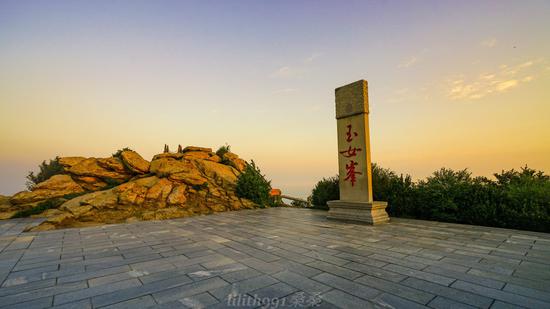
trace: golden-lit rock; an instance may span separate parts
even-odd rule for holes
[[[96,191],[101,190],[107,186],[108,184],[100,179],[96,177],[86,176],[81,176],[79,177],[75,177],[74,180],[82,187],[86,190],[89,191]]]
[[[186,173],[184,172],[180,173],[176,173],[169,176],[169,179],[178,182],[182,182],[188,185],[193,186],[201,186],[207,183],[208,179],[200,174],[198,171],[194,171],[191,173]]]
[[[187,199],[186,196],[186,190],[187,186],[185,184],[181,184],[176,186],[172,189],[172,191],[168,196],[166,201],[168,205],[173,206],[184,206]]]
[[[178,160],[182,158],[185,155],[182,153],[160,153],[162,154],[158,154],[153,157],[152,161],[154,161],[158,159],[166,158],[170,158]]]
[[[221,158],[217,155],[215,153],[211,153],[211,156],[207,158],[206,159],[206,160],[214,162],[219,163],[221,162]]]
[[[66,212],[63,212],[48,218],[45,222],[55,226],[61,225],[68,222],[69,221],[74,219],[74,215],[71,214]]]
[[[144,174],[149,172],[150,162],[144,159],[137,152],[129,150],[124,150],[126,151],[122,151],[121,156],[122,160],[128,169],[135,173]]]
[[[183,153],[183,157],[181,158],[188,160],[203,160],[207,159],[211,157],[210,153],[201,151],[189,151],[191,152],[187,152]]]
[[[113,188],[108,190],[99,191],[86,194],[72,199],[62,204],[59,208],[60,210],[69,212],[78,217],[83,214],[88,212],[93,209],[99,209],[107,207],[111,208],[116,206],[118,203],[118,196]]]
[[[167,177],[173,174],[180,173],[188,173],[192,174],[197,169],[191,162],[185,161],[181,161],[171,158],[159,158],[153,160],[150,165],[150,172],[153,173],[159,177]]]
[[[126,181],[131,178],[131,174],[130,174],[125,171],[122,165],[122,172],[120,166],[122,164],[120,161],[116,162],[116,161],[104,159],[88,158],[73,166],[66,171],[69,173],[78,176],[88,176],[97,178],[114,180],[122,182]],[[117,170],[113,170],[106,167],[112,167]],[[99,163],[101,159],[101,166]]]
[[[152,205],[150,206],[161,208],[165,207],[167,198],[172,190],[173,184],[172,182],[165,178],[161,178],[154,185],[149,188],[146,195],[146,199],[147,205]]]
[[[227,162],[231,166],[236,169],[240,172],[244,171],[246,167],[246,161],[245,161],[241,159],[236,154],[229,152],[224,153],[222,159]]]
[[[129,172],[128,171],[122,161],[122,160],[117,157],[110,157],[106,158],[101,158],[97,159],[97,164],[101,167],[108,170],[113,171],[120,174],[126,174]]]
[[[47,180],[36,185],[32,191],[23,191],[14,195],[9,201],[13,204],[22,204],[45,200],[58,197],[62,197],[69,194],[81,193],[85,191],[82,187],[75,182],[69,175],[59,174],[61,175],[55,175]]]
[[[209,178],[214,180],[214,182],[225,189],[229,189],[233,188],[236,184],[237,180],[237,176],[239,173],[237,170],[230,166],[213,162],[211,161],[203,160],[196,162],[199,169],[205,176]]]
[[[213,151],[212,150],[211,148],[200,147],[194,146],[188,146],[183,149],[183,153],[190,152],[205,152],[209,153]]]
[[[1,212],[0,210],[0,220],[3,220],[12,218],[18,211],[16,210],[6,211],[2,210]]]
[[[59,163],[67,170],[83,161],[83,160],[87,159],[84,157],[63,157],[59,158]]]

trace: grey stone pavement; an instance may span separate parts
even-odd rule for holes
[[[272,208],[221,213],[207,216],[30,233],[21,232],[28,226],[37,223],[37,219],[14,219],[0,222],[0,308],[175,308],[226,307],[304,308],[310,306],[324,308],[550,308],[550,234],[393,218],[390,224],[374,227],[325,220],[326,212],[306,209]]]

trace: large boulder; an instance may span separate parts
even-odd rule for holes
[[[83,157],[62,157],[58,159],[60,164],[61,165],[67,170],[85,160],[87,158]]]
[[[166,200],[167,204],[172,206],[174,205],[179,206],[183,206],[187,200],[186,195],[186,190],[187,186],[185,184],[182,184],[175,186],[169,195]]]
[[[95,177],[87,176],[75,176],[73,179],[83,188],[88,191],[96,191],[105,189],[108,185],[107,183],[99,178]]]
[[[229,152],[224,153],[222,159],[223,162],[228,162],[226,163],[239,171],[239,172],[243,172],[245,170],[246,166],[246,161],[245,161],[241,159],[236,154]]]
[[[199,147],[195,146],[188,146],[183,149],[183,153],[190,152],[203,152],[210,153],[212,152],[212,148]]]
[[[230,166],[213,162],[211,161],[204,160],[196,162],[198,167],[203,174],[214,182],[219,186],[225,189],[233,189],[237,181],[237,176],[239,173],[237,170]]]
[[[136,151],[126,150],[121,152],[121,158],[124,163],[128,169],[135,173],[140,174],[145,174],[149,172],[150,162],[144,159]]]
[[[156,157],[151,163],[150,168],[150,172],[161,178],[166,177],[173,181],[185,183],[192,186],[195,185],[202,185],[208,181],[200,172],[198,168],[192,162],[185,160],[179,160],[169,157]]]
[[[36,185],[32,191],[23,191],[14,195],[9,201],[13,204],[24,204],[60,197],[67,195],[85,192],[86,191],[68,175],[60,174],[62,175],[55,175],[47,180]]]
[[[164,208],[166,204],[167,199],[171,192],[173,187],[173,183],[165,178],[161,178],[152,186],[148,189],[146,194],[145,201],[146,205],[159,208]]]
[[[83,160],[77,164],[70,167],[67,171],[69,173],[76,176],[87,176],[99,178],[105,180],[123,182],[131,178],[130,172],[125,169],[123,164],[119,159],[115,158],[95,159],[97,158],[88,158]]]

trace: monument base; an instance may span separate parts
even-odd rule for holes
[[[389,222],[390,218],[385,210],[387,206],[387,202],[375,201],[371,203],[365,202],[355,202],[349,201],[335,200],[333,201],[328,201],[329,210],[327,218],[330,219],[350,221],[375,225]]]

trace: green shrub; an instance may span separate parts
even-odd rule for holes
[[[252,160],[251,163],[247,163],[245,170],[238,176],[236,187],[236,193],[238,197],[248,199],[259,205],[261,207],[272,206],[273,202],[269,195],[271,188],[270,181],[266,180],[265,176],[261,172],[259,168],[255,164]]]
[[[58,207],[66,201],[66,199],[60,198],[53,198],[55,199],[50,199],[39,203],[34,207],[30,209],[24,210],[19,211],[12,216],[12,218],[19,218],[28,217],[32,215],[39,214],[45,211],[46,210],[56,208]]]
[[[117,157],[117,158],[121,159],[121,156],[122,152],[127,151],[133,151],[132,149],[128,147],[124,147],[124,148],[118,150],[114,153],[112,155],[113,157]]]
[[[223,155],[228,152],[230,152],[230,145],[226,144],[222,146],[221,146],[217,149],[216,154],[217,155],[221,158],[223,158]]]
[[[443,168],[435,172],[424,180],[413,182],[410,176],[397,175],[392,171],[373,164],[373,200],[388,201],[387,211],[392,216],[500,227],[522,229],[545,232],[550,232],[550,177],[542,172],[525,167],[518,171],[512,170],[494,174],[495,181],[484,177],[473,177],[468,170],[454,170]],[[314,189],[310,198],[315,205],[325,205],[327,200],[337,199],[337,193],[329,198],[320,198],[337,189],[338,179],[332,178],[333,184],[324,179],[318,183]]]
[[[205,183],[198,185],[197,184],[193,185],[192,186],[193,189],[197,191],[200,191],[208,188],[208,182],[205,182]]]
[[[291,205],[295,207],[306,208],[309,206],[307,202],[295,200],[292,200]]]
[[[338,176],[332,176],[334,177],[324,178],[317,183],[314,188],[309,198],[313,208],[328,210],[327,202],[333,200],[339,200],[339,180]]]
[[[217,155],[221,158],[221,164],[223,164],[228,165],[230,161],[223,157],[226,153],[230,152],[230,145],[226,144],[227,145],[221,146],[217,149],[216,154]]]
[[[64,170],[62,165],[59,162],[59,157],[56,157],[48,163],[44,160],[39,166],[40,172],[35,176],[34,172],[30,171],[26,178],[27,180],[26,185],[29,190],[33,189],[35,185],[46,180],[55,175],[63,173]]]

